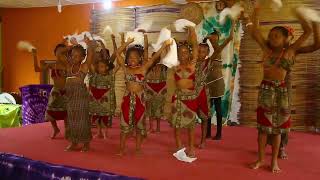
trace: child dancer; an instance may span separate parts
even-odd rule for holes
[[[66,132],[66,136],[70,144],[65,150],[68,151],[76,150],[78,143],[82,143],[83,145],[81,151],[84,152],[88,151],[89,149],[90,142],[92,138],[91,133],[91,124],[89,116],[89,97],[84,80],[88,72],[94,57],[96,45],[94,41],[90,41],[85,36],[88,47],[88,53],[86,61],[82,63],[86,55],[86,51],[81,45],[77,45],[72,48],[71,56],[72,60],[72,64],[69,68],[68,78],[66,84],[66,91],[68,99],[67,106],[67,118],[68,128]]]
[[[66,104],[65,87],[67,71],[67,64],[68,66],[67,55],[68,49],[66,45],[62,44],[58,44],[54,49],[54,53],[57,59],[55,63],[42,68],[39,67],[37,56],[37,50],[33,48],[32,52],[34,61],[34,66],[35,72],[42,72],[43,68],[47,69],[51,69],[51,77],[53,80],[53,88],[50,93],[49,100],[45,115],[45,120],[50,121],[53,128],[53,132],[51,138],[53,139],[59,134],[60,130],[57,125],[56,120],[66,120],[67,111],[66,110]],[[66,121],[65,124],[66,126]]]
[[[90,99],[89,108],[89,113],[92,119],[92,122],[97,123],[98,131],[96,137],[107,139],[107,128],[109,124],[109,119],[114,112],[115,105],[113,100],[115,99],[114,94],[114,85],[113,87],[114,79],[114,66],[112,60],[109,55],[104,57],[101,53],[96,55],[102,56],[91,69],[91,74],[89,80]],[[102,47],[104,47],[103,42],[100,41]],[[100,52],[106,49],[104,48]]]
[[[188,129],[188,144],[187,155],[190,157],[195,157],[194,142],[194,130],[196,122],[196,117],[199,112],[203,114],[199,117],[207,116],[208,110],[207,101],[199,102],[199,96],[206,96],[206,93],[203,89],[200,93],[196,83],[196,63],[198,59],[198,49],[197,36],[194,27],[187,27],[189,35],[188,39],[190,39],[190,44],[186,41],[182,42],[178,42],[178,57],[180,65],[174,68],[174,77],[175,81],[176,89],[175,93],[172,98],[172,116],[171,125],[174,129],[177,150],[180,150],[182,147],[181,137],[180,132],[182,128]],[[199,107],[207,107],[207,112],[203,112],[203,110]]]
[[[166,101],[167,85],[166,81],[167,79],[167,67],[163,65],[159,64],[157,64],[148,72],[146,80],[146,86],[148,94],[147,107],[151,133],[160,132],[160,121],[163,115],[165,102]],[[156,131],[155,131],[153,122],[156,121],[157,123]]]
[[[206,38],[199,46],[199,60],[197,64],[198,74],[198,80],[200,80],[200,86],[202,89],[205,88],[209,90],[209,93],[207,94],[207,98],[210,99],[210,107],[215,106],[217,117],[217,129],[216,136],[212,139],[216,140],[220,140],[222,131],[222,121],[221,102],[221,98],[224,94],[224,82],[222,73],[221,69],[222,69],[221,61],[218,59],[221,59],[221,53],[224,48],[228,45],[233,38],[234,22],[232,22],[232,26],[230,32],[230,36],[225,40],[223,44],[219,45],[219,34],[215,30],[207,37],[212,45],[214,52],[210,58],[209,56],[209,46],[206,42]],[[202,136],[201,141],[200,148],[204,148],[206,138],[211,138],[211,116],[207,119],[202,120]],[[209,105],[209,99],[208,102]]]
[[[253,169],[257,169],[264,164],[264,153],[268,134],[272,134],[272,156],[271,169],[274,174],[280,172],[277,159],[280,147],[281,135],[283,133],[289,132],[291,119],[290,112],[289,96],[285,79],[287,73],[291,68],[294,62],[294,56],[289,56],[289,52],[296,52],[302,44],[309,36],[311,32],[311,29],[306,21],[300,14],[296,13],[297,17],[300,21],[304,32],[299,39],[288,47],[286,47],[287,41],[289,35],[287,30],[283,27],[277,26],[270,30],[267,41],[264,39],[259,29],[258,10],[256,7],[255,9],[253,18],[252,35],[260,46],[264,53],[263,65],[264,69],[263,80],[260,88],[258,100],[257,119],[259,133],[258,134],[259,154],[258,159],[252,166]]]
[[[320,39],[319,24],[315,22],[312,23],[313,32],[314,38],[313,36],[314,42],[312,45],[306,46],[299,48],[296,52],[292,51],[289,51],[288,54],[290,56],[295,56],[299,54],[307,53],[311,53],[319,49],[320,47]],[[289,157],[288,156],[285,149],[288,143],[288,133],[284,133],[282,134],[281,135],[281,141],[280,146],[279,153],[278,157],[282,159],[286,159]],[[288,72],[286,76],[286,83],[288,88],[289,100],[291,100],[291,80],[292,82],[291,72]],[[286,28],[288,31],[289,36],[290,34],[288,41],[288,47],[292,38],[293,40],[293,32],[290,28]],[[270,135],[268,135],[267,139],[267,143],[270,145],[272,145],[272,136]],[[291,105],[291,101],[289,101],[290,103]]]
[[[145,75],[148,70],[159,58],[161,53],[164,49],[170,45],[171,41],[166,41],[163,45],[161,49],[149,60],[145,60],[143,65],[142,63],[148,52],[144,50],[142,46],[136,45],[128,48],[125,54],[125,60],[121,55],[128,45],[132,43],[134,40],[129,38],[127,42],[122,45],[117,52],[117,60],[119,65],[123,68],[125,73],[126,89],[121,106],[121,129],[120,146],[120,150],[119,155],[121,156],[124,154],[126,141],[128,135],[132,130],[136,130],[136,153],[140,153],[143,136],[146,136],[145,123],[145,119],[144,115],[145,111],[144,92],[144,79]],[[148,45],[145,40],[145,47],[149,46]]]

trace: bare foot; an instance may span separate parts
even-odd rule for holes
[[[54,129],[54,131],[52,135],[51,134],[51,139],[55,139],[58,134],[60,133],[60,130],[58,129]]]
[[[198,145],[199,150],[200,149],[204,149],[205,147],[205,143],[200,143],[202,144]]]
[[[194,150],[189,150],[191,151],[187,152],[187,156],[191,158],[195,158],[196,157],[195,152]]]
[[[87,142],[86,145],[85,143],[81,150],[81,152],[88,152],[90,148],[90,146]]]
[[[221,140],[221,136],[216,136],[211,139],[215,140]]]
[[[156,132],[155,129],[151,128],[149,128],[148,131],[149,132],[153,134]]]
[[[260,160],[257,161],[249,166],[251,167],[251,168],[255,170],[261,168],[259,167],[263,166],[264,162],[262,161],[258,161]]]
[[[176,146],[175,152],[176,152],[182,149],[184,147],[182,146]]]
[[[136,149],[135,154],[138,155],[142,155],[142,153],[141,149]]]
[[[77,149],[77,145],[72,143],[66,147],[65,151],[69,151],[67,152],[72,151],[76,151]]]
[[[94,138],[97,138],[102,139],[103,138],[103,134],[101,133],[96,133],[98,134],[94,135]]]
[[[279,158],[282,159],[288,159],[288,156],[284,149],[280,149],[279,154]]]
[[[121,157],[125,155],[125,151],[124,150],[120,150],[118,154],[117,152],[117,156],[121,156]]]
[[[272,173],[280,173],[281,171],[281,170],[278,165],[277,163],[273,163],[271,167]]]

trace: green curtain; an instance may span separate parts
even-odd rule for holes
[[[237,45],[240,44],[240,39],[234,38],[233,42],[230,43],[223,51],[221,55],[222,59],[223,71],[225,86],[225,92],[222,98],[222,113],[223,121],[226,122],[230,117],[231,107],[232,101],[234,80],[236,72],[239,59],[239,53]],[[224,25],[219,24],[219,18],[221,17],[217,14],[206,18],[203,23],[201,29],[198,33],[200,33],[199,35],[204,37],[209,34],[214,30],[219,32],[220,36],[220,44],[224,42],[226,38],[228,38],[230,34],[231,30],[232,20],[228,17]],[[235,38],[240,34],[240,23],[238,22],[235,27]],[[213,106],[211,110],[213,114],[213,123],[217,122],[216,121],[216,114],[215,109]]]
[[[20,105],[6,104],[0,104],[0,128],[18,127],[21,126],[21,107]]]

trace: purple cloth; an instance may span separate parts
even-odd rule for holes
[[[39,161],[36,161],[12,154],[0,153],[0,179],[3,180],[64,180],[123,180],[142,180],[141,178],[137,178],[118,175],[111,173],[83,169],[72,167],[52,164]]]
[[[26,125],[40,123],[45,122],[45,112],[47,107],[48,101],[48,97],[52,88],[52,85],[28,85],[20,88],[22,99],[22,125]]]

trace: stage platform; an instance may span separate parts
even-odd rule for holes
[[[63,152],[68,143],[61,134],[54,140],[50,140],[51,128],[49,123],[30,125],[26,127],[6,129],[0,129],[0,152],[3,152],[22,155],[28,158],[56,164],[109,172],[121,175],[136,177],[153,180],[242,180],[315,180],[320,178],[320,135],[295,132],[291,132],[288,148],[289,160],[279,160],[279,164],[282,169],[282,173],[278,174],[272,174],[269,170],[269,165],[271,153],[271,148],[268,146],[266,158],[267,165],[259,170],[251,170],[248,165],[256,160],[257,148],[257,132],[255,128],[239,127],[228,127],[224,128],[223,141],[217,141],[208,140],[206,148],[201,150],[196,151],[198,160],[190,164],[181,162],[175,159],[172,155],[174,147],[173,131],[166,122],[162,122],[161,134],[149,134],[143,145],[143,154],[137,157],[134,152],[134,139],[129,139],[127,156],[121,157],[117,156],[119,140],[119,123],[116,119],[113,128],[109,130],[109,139],[105,140],[99,139],[94,139],[91,144],[91,151],[86,153],[76,152]],[[198,125],[197,130],[197,143],[200,139],[200,128]],[[63,130],[63,123],[59,121],[59,127]]]

